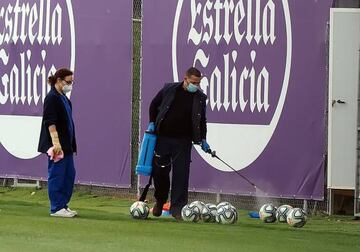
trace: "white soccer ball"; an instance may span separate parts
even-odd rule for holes
[[[187,222],[198,222],[200,219],[201,213],[199,207],[195,204],[188,204],[183,207],[181,213],[182,219]]]
[[[148,206],[145,202],[139,201],[137,201],[132,204],[130,208],[130,212],[131,216],[135,219],[145,219],[148,217],[150,210]]]
[[[205,207],[205,203],[204,203],[200,201],[195,201],[189,204],[190,208],[191,207],[195,205],[196,206],[199,208],[201,214],[203,208]]]
[[[279,207],[276,212],[276,219],[280,222],[286,223],[287,221],[287,216],[291,209],[293,209],[292,206],[288,205],[283,205]]]
[[[206,204],[203,208],[201,212],[201,219],[205,222],[215,222],[216,220],[217,210],[217,206],[213,204]]]
[[[271,223],[276,221],[276,214],[277,208],[272,204],[265,204],[260,208],[259,213],[259,215],[261,220],[266,223]]]
[[[294,208],[290,210],[287,216],[287,223],[291,226],[298,228],[304,227],[303,226],[306,224],[307,220],[307,216],[303,209],[299,208]]]
[[[237,222],[238,216],[235,208],[231,205],[225,205],[218,208],[217,209],[216,222],[223,224],[233,224]]]

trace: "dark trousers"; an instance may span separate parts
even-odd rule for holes
[[[50,210],[52,214],[63,208],[68,208],[67,203],[68,204],[70,200],[72,195],[75,177],[76,172],[74,166],[73,155],[72,154],[64,156],[60,161],[56,162],[49,159],[48,166],[48,192],[51,206]]]
[[[174,138],[170,137],[158,136],[157,143],[155,149],[155,155],[153,161],[153,175],[155,191],[154,195],[157,202],[164,203],[167,201],[170,187],[170,179],[169,174],[172,168],[171,198],[171,205],[170,212],[173,214],[177,214],[181,212],[182,207],[186,205],[188,201],[188,193],[189,171],[191,159],[191,153],[192,143],[190,139]]]

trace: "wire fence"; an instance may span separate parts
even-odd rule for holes
[[[132,31],[133,39],[133,45],[132,68],[133,75],[132,96],[132,129],[131,144],[132,148],[131,151],[132,155],[131,165],[132,169],[131,176],[131,187],[136,190],[137,184],[137,177],[134,170],[137,161],[139,145],[140,119],[140,93],[141,71],[141,64],[142,56],[141,58],[142,22],[142,0],[133,0],[133,27]]]

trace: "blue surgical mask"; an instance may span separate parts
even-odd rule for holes
[[[198,89],[197,85],[195,85],[191,83],[189,83],[189,85],[187,87],[187,91],[193,93],[195,93]]]

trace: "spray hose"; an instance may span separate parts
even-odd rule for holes
[[[209,150],[208,148],[207,153],[211,155],[212,157],[217,159],[223,163],[237,174],[246,181],[252,186],[256,189],[260,190],[256,185],[243,175],[239,173],[240,172],[236,170],[220,158],[216,155],[216,151],[214,150],[213,152],[210,148]]]

